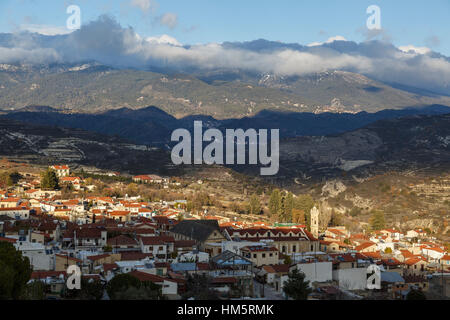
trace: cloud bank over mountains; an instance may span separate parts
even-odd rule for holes
[[[123,27],[116,21],[108,16],[102,16],[74,32],[63,35],[43,35],[35,33],[24,32],[13,34],[0,34],[0,63],[23,63],[27,64],[72,63],[92,60],[117,67],[146,68],[154,67],[171,69],[181,72],[191,70],[205,71],[218,69],[225,70],[229,69],[265,73],[271,73],[283,76],[299,76],[332,70],[341,70],[360,73],[381,81],[409,86],[450,95],[450,59],[425,48],[418,48],[411,45],[398,48],[387,42],[373,41],[358,43],[347,41],[342,37],[338,36],[322,43],[318,42],[307,46],[262,40],[240,43],[214,43],[184,46],[175,39],[166,35],[159,37],[143,38],[130,27]],[[173,17],[168,23],[177,23]],[[144,3],[136,0],[136,5]]]

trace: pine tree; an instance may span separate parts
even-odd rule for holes
[[[380,230],[384,228],[385,226],[385,219],[384,212],[380,210],[374,210],[373,212],[372,210],[372,215],[370,220],[370,224],[371,230]]]
[[[309,231],[310,229],[311,220],[310,213],[312,208],[314,207],[315,203],[313,198],[309,195],[300,195],[295,199],[294,204],[294,208],[300,210],[304,211],[304,217],[305,223],[308,229]]]
[[[47,190],[55,190],[59,189],[59,180],[57,176],[55,171],[50,168],[47,169],[47,170],[41,173],[41,188]]]
[[[293,194],[289,192],[286,197],[285,199],[284,212],[285,221],[288,222],[292,222],[293,218],[294,199]]]
[[[255,194],[253,194],[250,199],[249,204],[249,213],[253,215],[259,215],[261,212],[261,207],[260,198]]]
[[[288,281],[285,282],[283,289],[284,293],[289,297],[295,300],[307,300],[308,295],[312,292],[311,288],[309,286],[309,281],[305,281],[305,275],[297,270],[293,270],[293,272],[289,273],[288,277]]]
[[[270,213],[273,217],[274,216],[278,217],[281,211],[282,204],[281,203],[281,197],[280,190],[278,189],[274,189],[272,193],[269,200],[269,207]]]

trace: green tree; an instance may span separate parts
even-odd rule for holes
[[[329,224],[329,226],[341,226],[343,221],[342,216],[338,213],[333,210],[335,209],[333,209],[331,214],[331,218]]]
[[[311,220],[310,213],[312,208],[314,207],[315,203],[313,198],[309,195],[300,195],[295,199],[294,204],[294,208],[298,210],[302,210],[304,213],[304,217],[305,223],[309,231],[310,229]]]
[[[0,185],[8,187],[10,187],[18,183],[19,180],[22,179],[22,176],[16,171],[12,172],[4,172],[0,173]]]
[[[183,295],[183,299],[193,298],[196,300],[218,300],[217,294],[211,287],[211,278],[204,275],[193,274],[195,275],[188,275],[186,286],[186,291]]]
[[[286,255],[284,255],[284,264],[289,265],[293,264],[292,263],[292,260],[290,256]]]
[[[55,190],[59,189],[59,180],[57,176],[55,171],[50,168],[47,169],[47,170],[41,173],[41,188],[45,190]]]
[[[161,287],[154,284],[150,283],[152,285],[143,285],[139,288],[135,287],[129,287],[124,291],[116,293],[116,299],[119,300],[161,300],[163,299]]]
[[[9,187],[10,187],[18,183],[18,182],[22,177],[17,171],[11,172],[5,172],[7,171],[0,173],[0,186]]]
[[[36,280],[27,284],[24,291],[23,298],[23,299],[28,300],[44,300],[46,296],[46,293],[48,289],[48,286],[41,281],[37,280]]]
[[[357,207],[353,207],[350,211],[350,213],[349,211],[350,216],[355,217],[361,214],[361,209]]]
[[[112,300],[118,299],[118,296],[116,296],[118,293],[127,291],[130,287],[140,288],[141,284],[140,280],[133,276],[129,274],[118,274],[120,275],[116,275],[113,279],[111,279],[107,285],[106,289],[109,296]]]
[[[250,214],[255,215],[259,215],[261,212],[261,205],[260,198],[255,194],[253,194],[250,198],[248,211],[249,211]]]
[[[13,184],[17,184],[19,181],[19,180],[23,178],[23,177],[19,172],[15,171],[11,173],[10,174],[9,176],[13,183]]]
[[[82,279],[81,284],[81,296],[83,299],[90,300],[101,300],[103,296],[104,292],[104,285],[98,280],[92,280]]]
[[[269,210],[271,215],[274,216],[278,217],[280,215],[282,208],[281,198],[281,194],[279,189],[274,189],[271,194],[269,201]]]
[[[373,210],[372,213],[372,215],[370,219],[370,224],[371,230],[380,230],[384,228],[385,228],[385,219],[384,212],[380,210]]]
[[[407,294],[406,299],[407,300],[427,300],[426,296],[425,295],[421,290],[411,289],[409,293]]]
[[[291,298],[295,300],[307,300],[308,295],[312,292],[311,288],[309,286],[309,281],[305,281],[305,274],[298,271],[298,270],[294,270],[288,274],[288,279],[284,285],[283,290],[287,297]]]
[[[289,192],[285,198],[284,203],[284,221],[287,222],[292,222],[294,205],[294,199],[293,194]]]
[[[7,242],[0,242],[0,299],[12,299],[16,300],[20,298],[24,292],[26,285],[30,278],[32,270],[28,257],[23,257],[21,252],[16,250],[12,244]]]

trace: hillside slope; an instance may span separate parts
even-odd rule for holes
[[[136,109],[154,105],[178,118],[194,114],[209,115],[219,119],[230,118],[237,118],[254,115],[264,109],[279,111],[306,112],[320,113],[325,112],[375,112],[385,109],[399,109],[404,107],[437,104],[450,105],[450,97],[435,94],[413,93],[392,87],[355,73],[335,71],[300,77],[283,78],[268,74],[252,74],[239,71],[235,74],[221,71],[193,74],[165,74],[146,71],[115,69],[95,63],[41,66],[7,65],[0,65],[0,109],[16,109],[31,105],[46,105],[60,109],[70,109],[76,112],[96,112],[126,107]]]

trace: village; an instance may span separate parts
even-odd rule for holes
[[[252,221],[218,214],[212,215],[206,210],[192,210],[186,199],[146,201],[140,195],[108,196],[89,195],[97,186],[75,175],[67,165],[51,165],[48,170],[56,175],[60,185],[73,191],[82,190],[78,197],[62,200],[61,191],[42,187],[42,175],[20,172],[18,179],[0,191],[0,242],[8,242],[29,259],[32,271],[29,283],[39,281],[45,285],[45,298],[50,299],[70,299],[67,281],[69,277],[68,268],[74,265],[80,269],[83,283],[95,283],[104,288],[120,275],[130,275],[142,282],[154,284],[159,290],[158,298],[174,300],[203,298],[279,300],[292,298],[283,289],[295,271],[302,273],[309,286],[307,300],[359,300],[363,299],[404,300],[411,291],[419,291],[429,299],[448,299],[450,295],[450,255],[446,246],[422,228],[401,231],[392,227],[360,233],[351,232],[344,226],[320,227],[319,209],[314,206],[310,213],[310,225],[284,222]],[[169,178],[150,174],[131,177],[134,184],[156,184],[163,193],[170,187],[182,188],[181,183]],[[380,270],[380,288],[368,289],[368,267],[374,265]],[[97,299],[114,299],[103,288]],[[121,173],[110,172],[104,174],[113,178]]]

